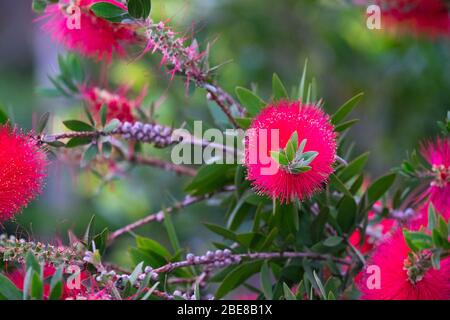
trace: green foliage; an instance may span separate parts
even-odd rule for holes
[[[151,9],[151,0],[128,0],[128,11],[129,13],[133,18],[140,19],[140,18],[145,19],[150,15]]]
[[[98,2],[93,4],[90,8],[93,13],[97,16],[112,22],[120,22],[124,20],[132,18],[131,17],[129,13],[125,10],[115,5],[108,2]]]

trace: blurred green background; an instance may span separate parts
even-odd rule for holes
[[[218,82],[232,93],[235,86],[257,85],[260,95],[268,97],[272,73],[276,71],[289,87],[298,84],[305,59],[309,61],[310,75],[316,78],[319,96],[324,98],[326,111],[333,112],[345,101],[357,93],[364,92],[365,96],[354,116],[362,121],[351,130],[350,138],[355,141],[357,152],[371,150],[368,172],[376,176],[399,164],[408,150],[417,146],[419,140],[437,134],[436,121],[443,118],[450,107],[450,39],[429,39],[367,30],[365,22],[365,8],[348,6],[339,1],[291,0],[272,1],[252,0],[153,0],[153,20],[171,18],[171,24],[180,32],[195,36],[201,45],[212,42],[211,58],[213,65],[232,60],[219,69]],[[52,242],[67,241],[67,230],[71,229],[80,236],[93,214],[97,216],[97,231],[106,226],[113,230],[170,204],[176,199],[182,199],[186,179],[148,167],[135,168],[118,181],[101,189],[99,179],[88,173],[79,174],[79,167],[52,162],[44,194],[21,214],[16,221],[5,225],[8,232]],[[81,115],[80,103],[63,99],[53,100],[36,95],[36,88],[48,85],[47,75],[57,72],[57,53],[64,51],[40,31],[40,22],[32,22],[36,17],[31,11],[30,1],[1,1],[0,6],[0,102],[8,108],[19,126],[31,129],[39,115],[46,111],[52,111],[53,130],[62,131],[60,120]],[[153,101],[161,102],[157,112],[158,120],[166,124],[181,124],[187,119],[206,119],[212,125],[211,109],[202,90],[196,90],[192,96],[187,96],[183,79],[169,81],[163,68],[158,67],[160,57],[147,55],[136,63],[130,60],[140,52],[134,51],[128,60],[114,63],[109,72],[111,83],[132,85],[134,91],[139,92],[144,84],[150,85],[146,105]],[[173,217],[182,245],[197,253],[207,249],[214,237],[200,222],[223,223],[224,208],[206,204],[194,205]],[[111,260],[128,263],[125,248],[133,242],[132,236],[124,236],[108,253]],[[168,243],[164,227],[156,223],[139,229],[137,233]],[[94,84],[98,77],[95,66],[87,63],[88,73]],[[157,151],[158,156],[168,157],[169,150]]]

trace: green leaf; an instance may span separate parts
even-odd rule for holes
[[[7,123],[8,121],[8,116],[4,110],[3,109],[1,105],[0,106],[0,125],[3,125]]]
[[[323,244],[328,247],[334,247],[340,244],[343,240],[343,238],[339,236],[331,236],[323,241]]]
[[[449,237],[447,224],[444,218],[440,214],[437,226],[437,230],[440,234],[442,238],[445,241]]]
[[[209,193],[216,190],[221,188],[228,184],[232,184],[234,180],[236,165],[216,164],[203,165],[199,170],[197,174],[186,188],[186,191],[191,194],[197,196]]]
[[[27,300],[28,298],[31,286],[32,277],[33,273],[33,269],[31,267],[27,269],[24,279],[23,290],[23,300]]]
[[[295,296],[291,290],[286,283],[283,283],[283,289],[284,297],[285,299],[290,301],[295,300],[297,300]]]
[[[395,173],[391,173],[393,174],[388,174],[379,178],[368,188],[367,193],[369,203],[368,206],[370,207],[385,194],[395,181],[396,175]]]
[[[275,161],[280,165],[284,166],[288,166],[289,164],[289,160],[286,155],[282,150],[278,151],[270,151],[271,158]]]
[[[25,258],[25,267],[27,271],[30,268],[40,274],[41,272],[41,266],[32,251],[28,251]]]
[[[101,124],[103,128],[106,124],[107,118],[107,108],[106,104],[103,104],[100,109],[100,114]]]
[[[260,112],[264,107],[266,104],[263,100],[254,93],[251,91],[245,88],[241,87],[237,87],[235,91],[238,98],[241,103],[246,109],[249,115],[253,117],[260,113]]]
[[[167,249],[157,242],[149,238],[142,237],[137,235],[136,239],[137,247],[145,251],[149,251],[153,253],[155,253],[162,257],[163,257],[168,260],[172,257],[170,253]]]
[[[91,112],[91,111],[87,105],[85,104],[84,103],[83,108],[84,112],[86,116],[87,117],[90,124],[94,127],[95,127],[95,123],[96,124]]]
[[[198,282],[195,283],[194,293],[196,301],[200,301],[201,300],[201,296],[200,287]]]
[[[289,170],[291,173],[296,174],[307,172],[311,170],[312,168],[311,166],[301,165],[303,166],[299,166],[291,168]]]
[[[359,122],[359,120],[358,119],[354,119],[342,123],[336,126],[335,129],[336,132],[340,132],[341,133],[350,128],[355,124]]]
[[[50,286],[50,291],[49,300],[58,300],[61,298],[63,291],[63,286],[62,282],[63,278],[62,279],[63,273],[63,267],[59,267],[54,274],[51,279]]]
[[[366,152],[354,159],[345,167],[340,171],[338,175],[341,181],[344,183],[351,179],[353,177],[360,174],[367,162],[369,157],[369,152]]]
[[[440,269],[441,251],[439,250],[435,251],[437,252],[433,252],[431,259],[432,265],[435,270],[439,270]]]
[[[142,274],[143,270],[143,267],[144,263],[142,262],[140,262],[135,268],[129,277],[129,281],[131,285],[131,286],[135,286],[134,285],[138,279],[139,275]]]
[[[206,223],[203,224],[208,228],[208,229],[217,234],[227,239],[235,241],[236,239],[236,234],[232,231],[228,229],[226,229],[218,225]]]
[[[306,102],[305,99],[304,94],[305,96],[305,88],[307,69],[308,61],[306,58],[304,65],[302,75],[299,86],[298,95],[298,99],[302,99],[300,100],[304,103]]]
[[[267,261],[265,261],[262,266],[260,274],[260,277],[261,287],[267,300],[271,300],[273,297],[272,285],[270,277],[270,273],[269,266]]]
[[[247,118],[248,117],[244,118],[235,118],[236,123],[243,129],[245,130],[249,128],[250,127],[253,120],[252,118]]]
[[[216,292],[215,297],[216,299],[220,299],[224,297],[228,293],[242,284],[249,278],[260,270],[262,265],[262,261],[256,261],[244,263],[240,265],[232,271],[228,273],[220,285]]]
[[[241,197],[229,215],[226,226],[230,229],[232,230],[236,230],[238,228],[245,218],[249,211],[249,205],[246,203],[248,198],[252,198],[253,194],[252,192],[247,192]]]
[[[135,18],[140,19],[140,18],[145,19],[149,17],[151,10],[151,0],[129,0],[128,3],[128,11],[131,16]]]
[[[177,252],[181,250],[181,248],[176,232],[175,228],[172,221],[171,215],[165,212],[163,223],[168,234],[172,247],[175,252]]]
[[[103,131],[106,133],[110,133],[112,132],[119,127],[121,123],[120,120],[116,119],[113,119],[105,126]]]
[[[74,137],[67,142],[66,147],[69,148],[73,148],[91,143],[92,139],[93,138],[87,137]]]
[[[7,277],[2,274],[0,274],[0,296],[2,296],[9,300],[21,300],[22,298],[22,293]]]
[[[101,233],[97,234],[94,238],[93,240],[97,249],[102,256],[106,250],[107,246],[108,239],[109,235],[109,231],[108,228],[104,228]]]
[[[428,207],[428,224],[427,229],[431,231],[432,230],[434,229],[437,223],[437,215],[434,207],[431,201]]]
[[[443,246],[445,239],[442,238],[438,230],[436,229],[435,228],[432,232],[432,235],[433,243],[435,247],[439,247]]]
[[[40,118],[37,127],[37,131],[36,129],[37,134],[41,134],[44,130],[47,125],[50,115],[50,113],[49,112],[45,112]]]
[[[33,271],[31,282],[31,290],[30,295],[32,299],[42,300],[43,298],[43,282],[40,275],[35,271]]]
[[[92,126],[82,121],[76,120],[66,120],[68,121],[63,121],[63,124],[70,130],[78,132],[90,132],[95,130]]]
[[[95,219],[95,215],[92,215],[91,217],[84,233],[83,240],[83,242],[89,246],[91,245],[91,243],[93,232],[93,228]]]
[[[159,285],[159,282],[158,282],[154,284],[146,293],[141,300],[148,300],[149,298],[153,293]]]
[[[340,123],[354,108],[360,101],[365,93],[359,93],[342,105],[338,110],[332,117],[331,122],[334,126]]]
[[[37,13],[43,13],[45,10],[47,6],[47,4],[45,0],[33,0],[32,5],[32,10]]]
[[[325,292],[324,286],[323,286],[322,282],[318,276],[315,270],[313,270],[314,279],[316,283],[318,288],[321,295],[324,300],[327,300],[327,296]]]
[[[128,17],[127,11],[111,3],[107,2],[98,2],[93,4],[90,8],[93,13],[98,17],[105,19],[112,22],[119,22]]]
[[[85,152],[84,151],[82,162],[82,167],[84,167],[97,157],[98,151],[98,145],[96,144],[91,144]]]
[[[356,222],[357,209],[357,205],[353,197],[344,196],[338,208],[337,218],[337,222],[340,227],[344,233],[351,231]]]
[[[412,248],[419,250],[423,250],[428,249],[432,247],[432,237],[424,233],[420,232],[413,232],[409,231],[406,229],[404,229],[403,232],[404,237],[406,242],[412,245]]]
[[[295,159],[298,147],[298,136],[297,131],[294,131],[291,136],[287,144],[285,149],[286,151],[286,156],[289,162],[291,162]]]
[[[272,82],[272,88],[274,99],[275,101],[288,98],[288,94],[283,84],[277,74],[274,73],[273,75]]]
[[[344,195],[351,198],[352,197],[352,193],[348,190],[344,183],[334,174],[331,174],[330,177],[330,184],[336,188],[338,190],[343,193],[344,193]]]
[[[267,236],[262,244],[261,243],[260,250],[263,250],[269,248],[271,244],[272,244],[279,232],[279,229],[276,227],[274,227]]]

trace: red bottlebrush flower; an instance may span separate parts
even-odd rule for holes
[[[129,25],[114,23],[98,17],[89,8],[97,2],[108,2],[124,10],[128,10],[121,2],[114,0],[76,0],[73,6],[70,0],[63,0],[56,4],[49,5],[46,10],[44,16],[47,20],[43,27],[46,31],[50,33],[55,40],[61,43],[69,49],[78,52],[82,55],[100,60],[104,59],[110,61],[114,52],[122,56],[125,52],[121,43],[129,43],[134,42],[135,36],[133,28]]]
[[[38,195],[42,190],[47,162],[45,154],[29,136],[23,134],[16,129],[12,129],[8,126],[0,126],[0,222],[9,220]]]
[[[327,115],[318,107],[314,105],[304,105],[298,101],[291,102],[286,100],[268,106],[256,117],[247,133],[245,156],[245,164],[248,170],[248,179],[252,181],[254,188],[259,192],[278,199],[282,202],[290,202],[296,197],[301,200],[310,196],[321,188],[333,171],[332,165],[335,161],[336,151],[336,135]],[[294,173],[279,165],[271,156],[271,151],[277,151],[285,147],[295,131],[298,137],[298,143],[305,143],[303,150],[305,153],[316,152],[316,156],[308,165],[306,172]]]
[[[412,31],[418,34],[427,35],[433,37],[440,35],[450,35],[450,18],[449,9],[444,0],[378,0],[378,4],[381,6],[383,22],[393,26],[401,30]]]
[[[351,244],[357,248],[360,252],[364,254],[369,252],[373,250],[377,244],[381,241],[391,232],[395,229],[396,225],[396,219],[383,218],[380,222],[373,223],[373,221],[376,217],[376,214],[373,212],[369,212],[369,224],[366,230],[364,241],[361,244],[361,234],[359,230],[357,230],[350,236],[349,240]]]
[[[441,261],[441,265],[439,270],[432,269],[432,267],[424,271],[423,275],[412,281],[408,275],[408,268],[410,265],[408,254],[411,252],[405,241],[401,229],[399,231],[379,245],[374,252],[369,261],[358,285],[362,295],[361,299],[368,300],[446,300],[450,299],[450,259],[448,258]],[[380,283],[378,288],[372,286],[373,277],[377,276],[376,272],[369,271],[369,267],[375,267],[380,269],[378,274]]]
[[[437,211],[447,219],[450,217],[450,138],[438,138],[435,142],[429,141],[421,145],[421,152],[425,159],[429,162],[432,167],[432,170],[434,174],[434,178],[429,187],[426,193],[429,197],[429,199],[433,204]]]
[[[145,96],[145,89],[136,100],[128,100],[125,95],[125,90],[122,90],[117,93],[113,93],[96,87],[85,87],[81,89],[81,94],[84,100],[88,105],[95,117],[99,118],[99,112],[102,106],[106,104],[107,110],[107,121],[111,120],[115,118],[123,122],[127,121],[132,122],[135,120],[133,114],[133,109],[141,104],[144,96]]]

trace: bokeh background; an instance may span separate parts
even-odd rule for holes
[[[340,1],[292,0],[272,1],[250,0],[153,0],[152,19],[171,19],[171,24],[179,31],[196,37],[201,45],[212,42],[211,61],[215,64],[227,63],[219,69],[218,82],[232,93],[235,87],[256,85],[261,95],[267,97],[270,89],[272,73],[276,71],[288,86],[298,85],[305,58],[309,61],[309,75],[315,77],[319,96],[324,98],[326,110],[332,112],[355,93],[364,92],[366,96],[354,114],[360,121],[349,134],[355,142],[356,152],[372,151],[368,169],[371,175],[376,176],[399,164],[409,150],[417,147],[419,140],[437,134],[436,120],[443,118],[450,106],[450,39],[432,39],[368,30],[365,23],[365,8],[350,6]],[[92,215],[96,215],[98,232],[106,226],[112,230],[171,204],[176,199],[181,199],[188,179],[147,167],[137,167],[127,173],[119,180],[105,186],[91,173],[81,172],[78,166],[52,162],[45,192],[13,222],[4,225],[8,232],[46,241],[66,242],[68,229],[81,236]],[[39,29],[41,24],[31,10],[31,1],[3,1],[0,6],[0,103],[8,109],[14,121],[24,128],[31,129],[39,115],[49,110],[52,114],[52,130],[61,131],[61,119],[80,116],[80,103],[76,101],[46,98],[38,94],[38,88],[49,86],[48,76],[58,72],[57,54],[64,51]],[[203,91],[197,90],[188,96],[182,79],[169,81],[164,70],[158,67],[160,57],[147,55],[139,61],[132,60],[140,53],[136,49],[127,60],[114,63],[109,69],[110,86],[129,85],[136,94],[147,84],[150,88],[145,104],[156,103],[158,122],[180,125],[185,119],[203,119],[213,125],[214,111],[208,104]],[[223,223],[225,209],[205,203],[193,206],[172,217],[183,246],[199,253],[205,250],[214,239],[201,222]],[[130,262],[125,250],[133,241],[132,236],[124,236],[108,253],[109,259],[126,264]],[[162,225],[154,224],[140,229],[136,232],[168,244],[167,236]],[[98,64],[85,63],[92,84],[98,82]],[[156,151],[150,148],[146,152],[168,158],[169,151]]]

